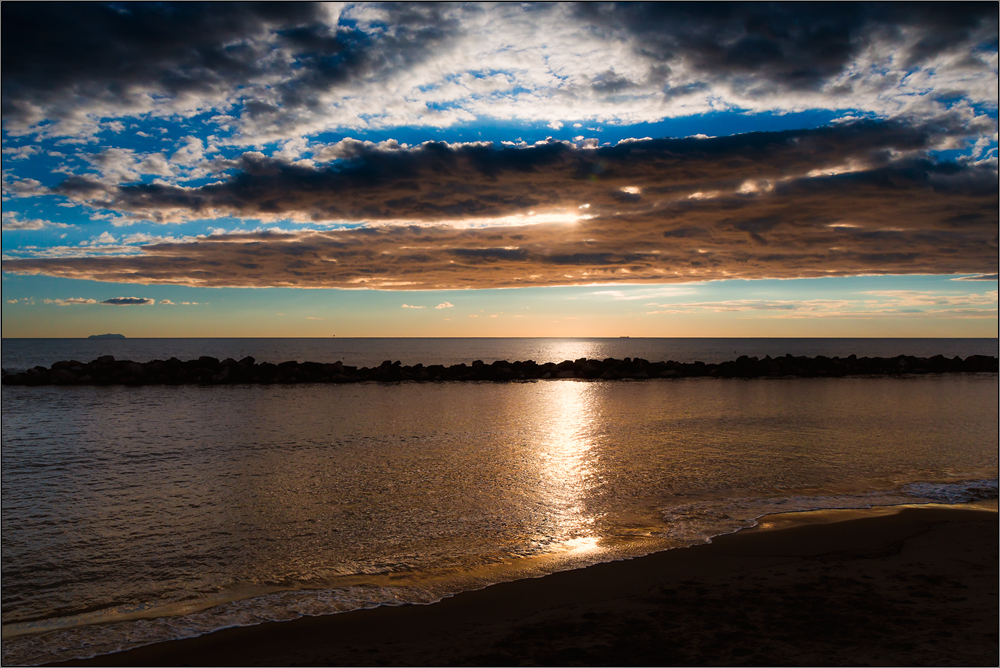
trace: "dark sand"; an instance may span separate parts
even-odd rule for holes
[[[392,607],[222,631],[193,639],[157,644],[76,664],[119,665],[916,665],[999,665],[998,516],[994,510],[931,506],[871,511],[835,511],[769,517],[763,527],[716,539],[715,543],[470,591],[433,605]]]

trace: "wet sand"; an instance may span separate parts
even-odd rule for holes
[[[738,665],[998,665],[1000,654],[998,591],[998,518],[995,501],[991,508],[928,506],[862,511],[829,511],[770,516],[760,528],[718,538],[710,544],[470,591],[432,605],[385,608],[221,631],[197,638],[158,644],[66,665]]]

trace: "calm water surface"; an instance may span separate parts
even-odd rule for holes
[[[766,512],[935,501],[956,502],[996,494],[997,375],[954,375],[936,377],[742,380],[693,379],[622,382],[430,383],[197,387],[4,387],[2,421],[3,663],[35,663],[97,654],[235,625],[407,602],[426,602],[491,583],[692,544],[744,527]]]

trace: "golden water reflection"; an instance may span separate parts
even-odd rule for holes
[[[595,430],[599,418],[595,393],[597,384],[567,381],[548,383],[541,388],[540,404],[532,416],[534,422],[530,446],[536,475],[539,482],[536,501],[542,514],[536,535],[532,536],[531,542],[546,550],[585,552],[597,549],[598,537],[595,530],[596,515],[588,508],[587,501],[591,491],[598,482]]]
[[[539,360],[558,362],[565,360],[574,360],[582,358],[598,358],[604,356],[603,348],[597,341],[582,339],[553,339],[545,341],[543,348],[539,353]]]

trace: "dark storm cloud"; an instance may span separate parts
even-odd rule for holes
[[[847,170],[868,173],[904,155],[913,155],[968,131],[964,126],[950,128],[942,121],[931,128],[894,122],[862,121],[817,129],[736,135],[728,137],[629,141],[597,149],[583,149],[560,141],[522,148],[475,144],[428,143],[408,150],[350,146],[350,158],[323,165],[294,164],[250,152],[235,161],[216,161],[217,168],[234,170],[227,179],[198,188],[159,184],[107,186],[85,177],[70,177],[54,191],[98,206],[161,221],[226,215],[287,217],[301,222],[377,220],[434,222],[508,216],[533,211],[569,210],[588,204],[589,215],[613,215],[643,211],[674,199],[774,185],[816,173]],[[937,187],[945,187],[952,168],[958,181],[947,187],[980,189],[982,184],[968,178],[974,173],[957,166],[934,168]],[[911,162],[906,169],[918,170],[913,179],[930,169],[924,162]]]
[[[414,124],[447,125],[484,116],[531,119],[641,117],[645,120],[708,111],[710,100],[758,110],[804,108],[802,99],[782,99],[787,92],[810,93],[807,108],[871,108],[882,114],[899,112],[896,92],[913,105],[912,90],[894,92],[909,69],[922,66],[945,82],[927,100],[989,100],[996,92],[981,82],[995,76],[995,66],[975,55],[997,49],[997,11],[991,3],[719,3],[515,4],[492,6],[444,3],[348,6],[346,19],[332,6],[304,3],[8,3],[2,4],[2,114],[8,129],[26,134],[48,120],[57,122],[45,132],[80,134],[98,118],[212,111],[223,114],[248,141],[288,138],[332,128]],[[694,109],[657,112],[651,102],[683,99],[699,100]],[[867,62],[871,51],[895,54],[891,63]],[[499,89],[475,88],[495,74],[505,80]],[[550,57],[575,63],[572,74],[562,64],[538,65]],[[464,77],[469,78],[444,98],[433,95]]]
[[[132,297],[119,297],[115,298],[110,298],[101,302],[101,304],[112,305],[150,305],[155,303],[155,300],[146,298]]]
[[[3,114],[6,119],[27,113],[29,105],[46,105],[73,98],[118,98],[125,102],[136,87],[144,89],[151,82],[168,96],[230,86],[230,82],[262,74],[265,53],[254,42],[269,30],[268,20],[275,20],[276,27],[306,25],[317,19],[314,6],[293,4],[280,8],[271,4],[211,3],[4,3],[2,7],[2,64]]]
[[[594,33],[608,37],[626,34],[637,52],[649,60],[648,79],[664,78],[671,71],[669,65],[681,57],[694,76],[710,80],[726,80],[744,92],[760,95],[783,89],[817,90],[842,72],[877,37],[897,38],[904,30],[916,34],[900,51],[903,68],[913,68],[956,48],[966,48],[970,42],[997,48],[997,8],[987,3],[762,3],[696,2],[692,3],[582,3],[577,6],[576,17]],[[628,84],[620,78],[596,79],[593,87],[620,89]]]
[[[258,76],[295,66],[294,87],[324,88],[379,71],[409,67],[422,60],[426,53],[461,32],[459,18],[483,11],[474,6],[460,8],[449,4],[387,4],[379,7],[392,31],[376,38],[343,25],[331,27],[319,4],[305,3],[14,3],[3,3],[3,86],[5,114],[15,112],[21,103],[40,102],[71,89],[86,95],[109,96],[126,94],[130,86],[157,82],[163,92],[170,95],[244,83]],[[680,55],[698,71],[722,76],[743,75],[791,87],[815,87],[842,69],[866,44],[873,31],[917,30],[920,36],[904,51],[908,68],[975,38],[996,49],[996,7],[988,3],[586,3],[577,6],[575,17],[591,34],[611,36],[622,31],[635,39],[644,56],[655,62],[668,62]],[[593,86],[614,94],[629,86],[626,79],[610,70],[595,75]],[[286,103],[305,102],[288,85],[284,93]],[[289,59],[274,59],[269,47],[278,47]],[[531,10],[540,17],[550,13],[544,4]]]
[[[395,30],[377,37],[331,22],[320,3],[59,3],[14,2],[2,4],[2,112],[4,120],[28,123],[75,114],[79,104],[89,111],[140,113],[148,108],[150,94],[172,99],[201,98],[198,108],[224,108],[241,87],[274,79],[269,96],[261,97],[248,89],[243,111],[250,119],[289,109],[317,107],[315,92],[412,67],[459,29],[455,21],[445,17],[433,6],[390,5],[385,9]]]

